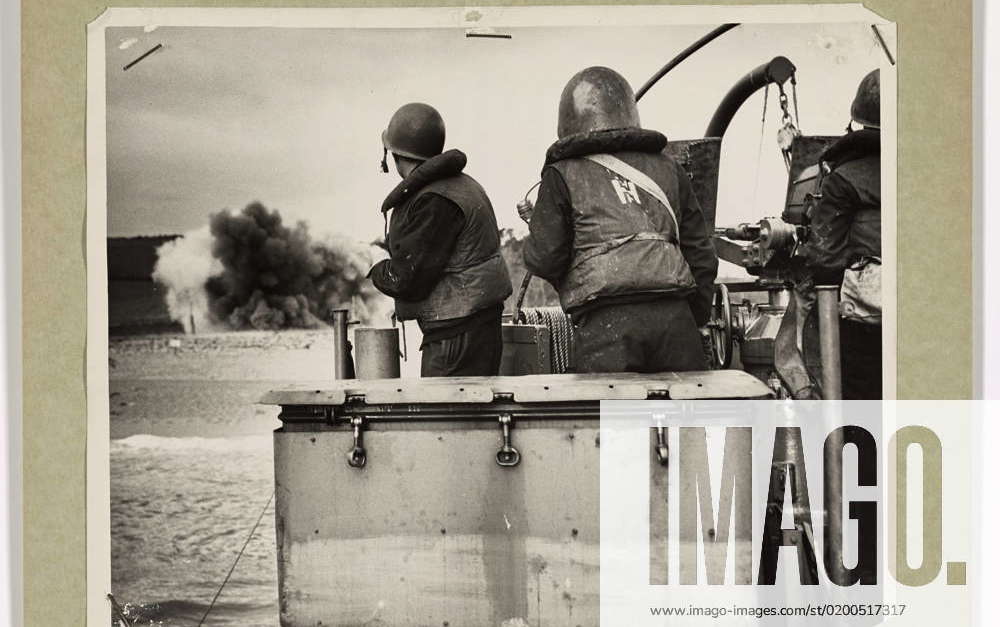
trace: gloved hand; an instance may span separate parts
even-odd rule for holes
[[[525,223],[530,223],[531,217],[534,209],[533,204],[530,200],[526,199],[518,202],[517,207],[518,214]]]
[[[389,260],[389,251],[377,244],[372,244],[369,254],[371,255],[371,266],[368,267],[368,273],[364,276],[371,278],[373,272],[381,265]]]
[[[373,266],[384,260],[391,258],[389,252],[383,243],[379,242],[371,245],[370,247],[371,265]]]

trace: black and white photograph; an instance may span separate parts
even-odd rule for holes
[[[107,505],[88,515],[90,538],[108,544],[104,563],[87,564],[115,625],[568,626],[597,625],[600,617],[600,400],[727,399],[876,400],[893,398],[895,375],[895,26],[856,5],[822,8],[791,5],[765,8],[617,7],[279,10],[111,10],[89,27],[88,144],[91,330],[88,344],[90,433],[89,466]],[[665,465],[671,451],[652,434],[648,456]]]

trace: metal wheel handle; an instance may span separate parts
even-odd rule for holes
[[[724,284],[720,283],[715,285],[712,301],[711,318],[708,325],[711,338],[713,363],[710,365],[715,369],[725,369],[729,367],[732,361],[733,353],[733,331],[731,306],[728,287]]]

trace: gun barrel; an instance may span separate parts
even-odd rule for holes
[[[725,227],[719,227],[715,229],[715,235],[738,241],[752,241],[756,239],[760,236],[761,229],[760,224],[741,223],[735,226]]]

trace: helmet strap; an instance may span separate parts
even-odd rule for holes
[[[387,159],[388,151],[386,147],[384,147],[383,152],[383,157],[381,163],[381,170],[384,174],[389,172],[389,168],[387,163]]]

